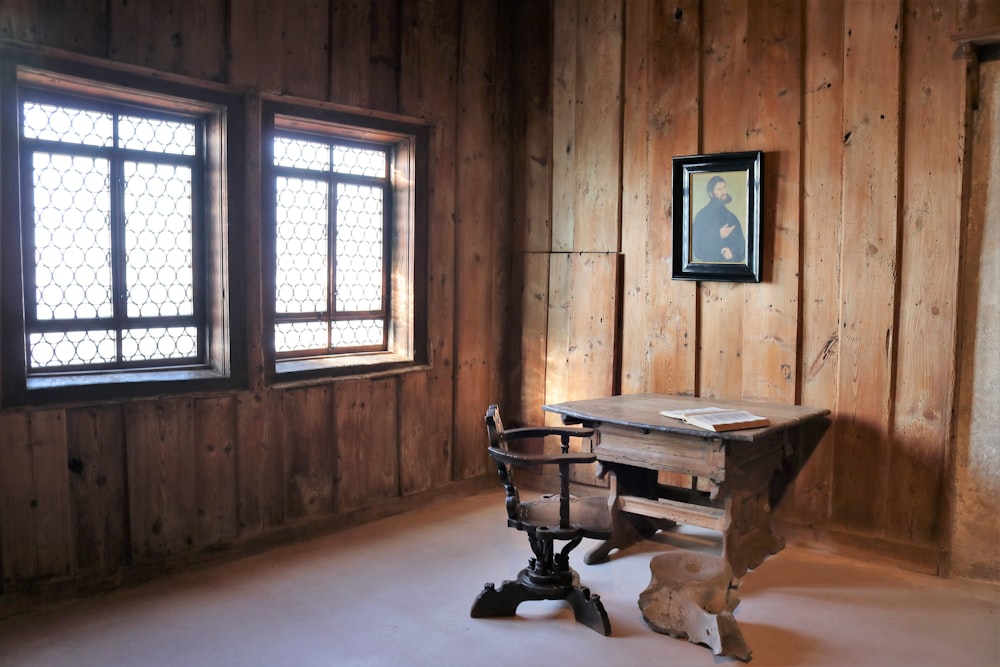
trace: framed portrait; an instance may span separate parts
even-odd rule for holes
[[[674,204],[672,225],[673,279],[709,281],[761,282],[760,214],[761,210],[763,155],[761,151],[709,155],[674,157],[672,187]]]

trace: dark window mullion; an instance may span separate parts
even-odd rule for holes
[[[113,118],[113,152],[110,162],[110,223],[111,229],[110,248],[112,267],[113,321],[115,330],[116,350],[116,363],[123,363],[123,337],[127,316],[127,291],[125,261],[124,176],[124,157],[118,149],[119,137],[119,117],[116,113]]]
[[[329,254],[327,263],[328,277],[327,310],[326,319],[327,341],[327,351],[333,350],[332,331],[332,322],[337,312],[336,303],[337,284],[336,279],[337,236],[338,206],[337,202],[338,182],[337,175],[331,172],[328,181],[329,185],[328,204],[328,250]],[[333,149],[331,145],[331,164],[333,157]]]

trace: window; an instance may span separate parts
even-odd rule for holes
[[[272,123],[264,135],[265,159],[263,186],[269,245],[272,250],[265,288],[270,310],[265,327],[275,375],[323,375],[396,368],[426,359],[422,309],[425,274],[417,255],[423,231],[415,173],[417,160],[425,154],[426,127],[398,119],[371,118],[348,113],[272,102],[265,105],[265,115]]]
[[[4,288],[3,377],[5,401],[18,402],[36,393],[72,397],[74,388],[92,393],[94,386],[129,386],[132,394],[138,381],[190,382],[232,378],[231,339],[224,322],[228,319],[225,225],[223,151],[227,105],[199,97],[200,90],[173,86],[184,98],[139,88],[24,67],[4,73],[17,93],[3,96],[3,232],[4,250]],[[127,83],[144,83],[132,75]]]

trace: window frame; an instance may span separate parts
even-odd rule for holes
[[[0,42],[0,121],[0,280],[0,314],[4,320],[0,336],[0,373],[3,405],[14,405],[219,390],[246,385],[246,326],[230,327],[234,317],[246,314],[244,290],[231,290],[230,285],[243,285],[243,241],[230,222],[243,220],[243,201],[229,192],[242,192],[243,174],[245,107],[244,96],[214,86],[86,57],[26,49]],[[203,283],[195,286],[196,298],[204,299],[204,324],[206,328],[206,358],[196,365],[128,369],[28,372],[26,355],[25,282],[20,196],[22,184],[21,143],[20,109],[26,89],[47,91],[71,105],[73,97],[127,105],[146,110],[196,115],[205,122],[205,150],[202,179],[192,186],[203,193],[203,202],[195,217],[202,218],[203,234],[194,244],[202,246]]]
[[[428,361],[427,324],[427,189],[429,126],[426,121],[389,114],[370,112],[329,103],[266,95],[262,98],[261,119],[261,221],[263,329],[262,338],[266,381],[271,384],[328,377],[336,377],[394,371],[427,365]],[[387,313],[386,350],[353,352],[282,358],[276,354],[274,343],[277,250],[274,138],[279,133],[389,146],[389,179],[393,199],[384,238],[386,263],[383,269]]]

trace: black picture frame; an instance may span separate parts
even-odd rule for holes
[[[709,155],[682,156],[673,158],[672,278],[679,280],[749,282],[759,283],[761,279],[761,241],[762,179],[764,155],[760,150]],[[710,190],[716,194],[728,193],[730,201],[710,194]]]

